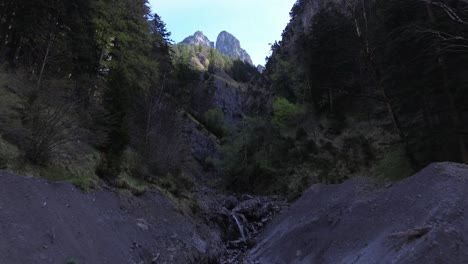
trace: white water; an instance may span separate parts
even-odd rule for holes
[[[246,238],[243,226],[242,225],[235,214],[233,213],[231,213],[231,214],[235,221],[238,227],[243,241],[246,241]]]
[[[224,207],[223,208],[228,214],[232,216],[232,217],[235,221],[238,228],[240,232],[242,240],[245,241],[247,240],[246,233],[245,235],[245,230],[241,222],[238,217],[237,217],[235,213],[230,212],[229,210]],[[242,219],[246,224],[247,222],[244,216],[241,213],[240,217],[241,216]]]

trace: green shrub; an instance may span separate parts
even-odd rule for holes
[[[76,259],[72,258],[68,260],[67,260],[66,264],[79,264],[79,263]]]
[[[387,180],[398,180],[403,179],[413,174],[414,170],[412,169],[411,164],[403,149],[399,149],[390,151],[386,154],[384,158],[376,162],[375,170],[375,174],[380,178]]]
[[[217,136],[222,138],[222,137],[226,136],[229,130],[225,122],[225,118],[224,114],[222,110],[218,108],[214,108],[216,109],[210,109],[203,115],[205,124],[210,131]]]
[[[272,107],[273,109],[273,123],[278,126],[281,127],[297,124],[303,116],[305,111],[303,107],[299,105],[289,102],[285,97],[279,97],[274,100]]]
[[[35,165],[30,167],[27,171],[33,175],[37,175],[41,177],[50,181],[66,181],[71,183],[81,190],[86,191],[93,189],[97,186],[96,177],[95,175],[90,175],[88,171],[83,170],[79,168],[68,167],[60,165],[55,165],[41,166]]]
[[[239,192],[243,191],[248,192],[269,192],[270,184],[275,181],[280,174],[277,169],[281,162],[287,150],[284,146],[284,142],[280,137],[277,129],[264,119],[260,118],[245,118],[243,128],[232,136],[227,138],[221,148],[221,152],[222,158],[220,162],[216,163],[217,169],[221,171],[224,175],[224,183],[227,188],[233,191]]]
[[[216,160],[211,157],[207,157],[204,161],[202,165],[203,165],[204,170],[207,171],[211,169],[215,168],[216,162]]]
[[[5,157],[0,156],[0,169],[6,169],[8,168],[7,161]]]
[[[330,132],[337,135],[341,134],[348,126],[347,121],[344,115],[336,113],[335,113],[331,115],[328,121],[329,129],[331,130]]]
[[[84,191],[87,191],[96,187],[97,183],[90,177],[82,176],[71,177],[73,178],[69,179],[69,181],[75,186],[80,189]]]
[[[13,161],[18,159],[19,151],[14,145],[12,145],[6,141],[4,141],[0,134],[0,169],[7,169],[15,162]]]
[[[250,64],[245,62],[238,59],[234,59],[229,66],[230,67],[226,67],[227,72],[232,78],[238,82],[242,82],[243,83],[247,82],[252,78],[258,75],[259,73],[257,69],[253,66]]]
[[[192,178],[184,173],[180,173],[174,174],[168,173],[168,174],[162,177],[158,178],[158,185],[176,197],[182,197],[188,193],[192,192],[193,182]]]
[[[198,200],[194,198],[193,198],[188,201],[188,206],[190,210],[193,214],[197,214],[201,212],[202,209],[200,205]]]

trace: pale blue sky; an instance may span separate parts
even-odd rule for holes
[[[254,64],[265,65],[265,57],[270,56],[270,47],[268,44],[281,39],[281,33],[289,21],[289,13],[296,0],[149,0],[152,10],[160,15],[167,26],[168,30],[172,33],[171,37],[175,42],[179,42],[199,29],[212,41],[216,41],[217,35],[224,30],[228,31],[239,39],[243,48],[251,55]]]

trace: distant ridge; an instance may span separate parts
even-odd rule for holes
[[[206,46],[211,48],[215,48],[221,53],[233,58],[239,59],[249,64],[253,65],[250,55],[242,48],[239,40],[233,35],[226,31],[222,31],[217,38],[216,44],[208,39],[209,38],[204,35],[202,31],[196,31],[194,34],[186,38],[180,43],[184,44],[195,45],[199,45]]]
[[[212,42],[204,35],[202,31],[196,31],[193,35],[186,38],[181,42],[179,43],[194,45],[199,45],[215,48],[214,42]]]

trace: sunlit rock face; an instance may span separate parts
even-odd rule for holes
[[[180,43],[185,44],[206,46],[211,48],[215,48],[221,53],[233,58],[238,59],[253,65],[250,55],[243,49],[241,47],[240,41],[236,37],[229,33],[225,31],[223,31],[218,35],[216,43],[210,41],[201,31],[197,31],[193,35],[186,38]]]
[[[224,54],[233,58],[237,58],[241,60],[250,64],[253,64],[250,55],[243,49],[241,47],[240,41],[235,37],[231,34],[225,31],[223,31],[218,35],[216,43],[216,49],[220,52]]]
[[[200,31],[198,31],[194,33],[195,34],[184,39],[181,43],[185,44],[196,45],[206,46],[209,47],[214,48],[214,42],[212,42]]]

